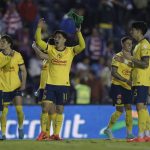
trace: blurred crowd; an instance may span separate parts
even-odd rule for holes
[[[69,38],[68,45],[72,46],[76,44],[75,27],[74,22],[67,16],[67,12],[72,8],[76,9],[76,14],[84,16],[84,21],[82,25],[82,32],[86,41],[86,49],[74,59],[70,75],[71,81],[70,100],[67,104],[104,104],[111,103],[111,100],[109,96],[109,91],[111,83],[111,59],[115,53],[121,51],[120,38],[127,34],[131,23],[136,20],[146,21],[150,26],[150,0],[80,0],[0,0],[0,34],[10,34],[14,41],[14,49],[20,52],[23,56],[28,73],[26,90],[24,92],[24,104],[36,104],[36,99],[34,96],[34,92],[38,89],[42,62],[35,54],[31,46],[33,41],[37,23],[40,18],[44,18],[46,22],[45,28],[42,34],[42,38],[47,41],[55,30],[61,29],[68,33]],[[149,30],[146,37],[150,39],[150,30]]]

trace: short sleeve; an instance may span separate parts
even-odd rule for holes
[[[114,66],[118,67],[119,66],[119,62],[115,60],[115,55],[112,60],[112,61],[111,65]]]
[[[24,61],[20,53],[18,55],[18,65],[20,65],[24,64]]]
[[[150,44],[145,44],[141,45],[141,57],[148,56],[150,56]]]

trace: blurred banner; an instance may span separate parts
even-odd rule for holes
[[[61,137],[66,139],[71,138],[106,138],[106,137],[103,133],[103,131],[106,127],[108,123],[109,119],[111,115],[114,111],[115,110],[113,106],[100,106],[86,105],[88,106],[82,105],[75,106],[71,105],[73,106],[65,106],[64,119],[64,123],[61,132]],[[41,107],[39,106],[24,106],[24,110],[25,116],[24,125],[25,139],[35,139],[38,135],[40,132],[40,121]],[[6,137],[9,139],[16,139],[18,136],[17,118],[15,110],[15,107],[11,106],[10,105],[9,109],[7,124]],[[114,126],[112,130],[113,130],[113,133],[116,138],[125,138],[126,136],[125,120],[125,115],[124,113]],[[134,123],[133,132],[136,136],[137,134],[137,114],[135,110],[135,107],[133,107],[133,125]],[[150,111],[150,106],[149,109]],[[52,130],[51,133],[52,135]]]

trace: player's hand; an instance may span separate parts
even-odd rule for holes
[[[120,56],[115,56],[114,59],[119,62],[124,63],[124,58]]]
[[[77,33],[78,32],[81,32],[81,24],[79,28],[76,28]]]
[[[125,59],[130,60],[132,60],[133,57],[132,57],[130,52],[124,52],[123,54],[125,58]]]
[[[38,27],[43,29],[45,26],[45,22],[44,18],[41,18],[38,23]]]
[[[22,84],[19,90],[21,91],[25,90],[25,86],[26,88],[25,84]]]

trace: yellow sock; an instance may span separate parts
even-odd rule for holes
[[[52,118],[51,120],[51,115],[48,115],[48,119],[46,127],[46,132],[49,137],[50,134],[50,130],[51,122]]]
[[[16,109],[18,120],[19,129],[22,129],[23,128],[24,114],[22,108],[22,106],[20,105],[15,107],[17,108]]]
[[[138,132],[139,136],[142,136],[140,137],[144,136],[144,132],[146,128],[146,115],[147,117],[145,110],[146,109],[142,109],[138,111],[138,126],[139,130]]]
[[[131,134],[132,132],[132,110],[126,110],[126,125],[128,134]]]
[[[6,107],[4,107],[2,112],[1,121],[1,127],[2,135],[5,135],[6,129],[6,121],[8,110],[8,108]]]
[[[146,117],[146,130],[150,131],[150,118],[148,109],[145,109]]]
[[[56,123],[55,134],[58,135],[60,134],[60,132],[62,124],[63,118],[63,114],[57,114],[56,117]]]
[[[41,116],[41,130],[42,132],[46,132],[46,128],[48,119],[48,113],[42,113]]]
[[[122,112],[118,111],[115,111],[112,115],[108,125],[109,126],[107,127],[111,129],[112,127],[116,122],[119,118],[121,116]]]
[[[53,129],[53,133],[56,134],[56,113],[52,114],[51,113],[51,117]]]

